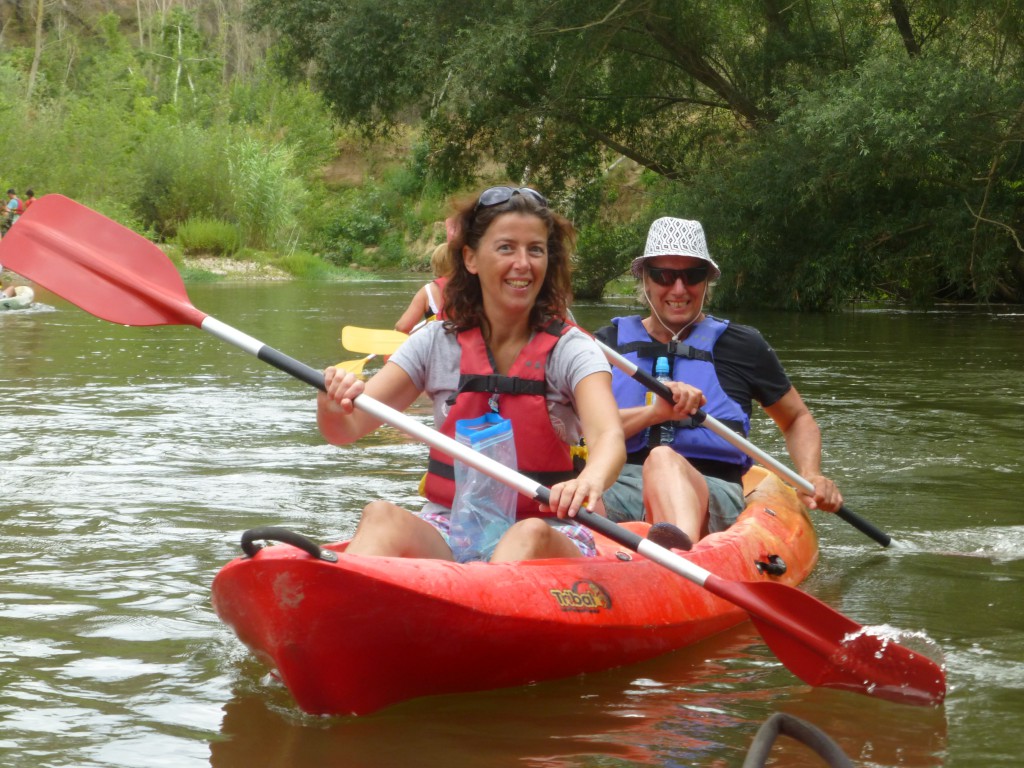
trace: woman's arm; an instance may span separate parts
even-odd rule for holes
[[[416,292],[407,308],[395,324],[394,329],[403,333],[409,334],[418,323],[423,320],[429,308],[427,300],[427,287],[425,284]]]
[[[355,409],[353,399],[363,393],[397,410],[404,410],[421,394],[408,374],[396,364],[389,362],[365,384],[352,373],[332,366],[325,370],[325,383],[327,391],[317,394],[317,422],[321,433],[328,442],[337,445],[350,444],[374,430],[382,423],[362,411]]]
[[[554,486],[551,490],[551,508],[559,517],[572,516],[582,505],[592,510],[606,489],[614,483],[625,462],[625,441],[617,405],[612,394],[610,373],[598,372],[585,377],[576,386],[574,394],[588,453],[586,466],[577,478]]]

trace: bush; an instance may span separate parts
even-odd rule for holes
[[[305,251],[295,251],[272,260],[273,265],[299,279],[320,279],[331,276],[335,271],[330,264],[315,255]]]
[[[774,125],[743,146],[709,160],[698,175],[700,183],[679,184],[655,204],[649,216],[673,215],[702,220],[710,249],[724,271],[715,298],[716,306],[771,306],[807,310],[832,309],[857,299],[894,298],[924,304],[937,299],[1019,301],[1024,292],[1024,264],[1014,233],[1021,223],[1020,195],[1013,188],[1021,183],[1019,108],[1024,91],[1017,82],[1004,82],[937,57],[906,61],[880,57],[834,77],[825,89],[795,94]]]
[[[192,255],[203,253],[229,256],[238,252],[241,246],[241,234],[237,226],[227,221],[203,218],[192,218],[179,226],[174,240],[183,250],[185,254]]]
[[[601,298],[606,284],[622,274],[634,258],[642,252],[645,234],[641,225],[637,223],[614,225],[598,223],[581,229],[577,243],[577,256],[573,277],[573,287],[575,298],[590,299]]]

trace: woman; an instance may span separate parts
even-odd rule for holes
[[[451,265],[450,244],[446,242],[437,246],[431,256],[431,266],[435,279],[423,285],[414,296],[407,308],[394,326],[395,330],[408,334],[424,321],[434,319],[441,319],[444,305],[443,298],[444,288],[448,281],[448,277],[452,269]]]
[[[437,428],[451,435],[456,419],[478,417],[490,407],[512,420],[521,472],[559,472],[564,479],[552,484],[549,507],[521,500],[517,510],[517,521],[499,541],[490,560],[505,561],[555,557],[593,556],[595,549],[591,532],[571,519],[582,505],[592,510],[619,473],[625,459],[623,434],[611,388],[611,372],[596,343],[563,321],[570,296],[570,257],[575,234],[570,223],[550,210],[543,196],[530,188],[492,187],[458,209],[456,234],[452,241],[453,274],[445,290],[445,323],[431,323],[408,340],[366,385],[352,374],[333,367],[325,371],[326,392],[318,396],[318,423],[323,436],[333,444],[349,444],[379,427],[379,422],[354,407],[353,400],[362,392],[395,408],[405,409],[423,392],[432,399]],[[454,559],[448,540],[453,493],[449,459],[433,451],[425,486],[428,503],[416,514],[383,500],[368,504],[347,551],[353,554]],[[538,377],[545,393],[499,394],[477,389],[459,392],[460,378],[480,374],[505,383]],[[584,436],[590,454],[584,469],[574,477],[569,446]]]

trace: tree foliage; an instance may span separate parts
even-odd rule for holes
[[[71,28],[66,18],[54,18],[30,94],[26,84],[28,67],[35,61],[29,50],[12,46],[0,51],[0,149],[3,153],[6,186],[32,187],[39,193],[60,192],[115,216],[121,221],[156,237],[172,237],[180,224],[195,218],[226,220],[239,228],[250,247],[293,247],[303,233],[299,217],[308,188],[318,183],[317,174],[334,150],[336,123],[320,96],[305,87],[294,87],[262,68],[235,80],[224,82],[220,40],[204,32],[194,15],[178,7],[169,8],[161,24],[147,25],[142,48],[115,14],[103,14]],[[51,13],[70,13],[64,6]]]
[[[254,0],[255,21],[281,33],[284,59],[295,72],[308,72],[340,116],[372,134],[414,115],[423,121],[435,174],[453,186],[469,181],[486,160],[497,159],[511,178],[531,180],[563,201],[576,199],[575,191],[598,183],[611,161],[623,156],[657,178],[644,220],[664,212],[706,220],[714,249],[727,265],[721,301],[823,308],[861,297],[890,296],[919,299],[1024,300],[1021,208],[1024,83],[1024,6],[1002,0],[835,0],[831,3],[719,2],[712,0],[511,0],[482,4],[459,0]],[[594,210],[573,209],[585,226],[601,219]]]

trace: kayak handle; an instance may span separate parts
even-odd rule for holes
[[[265,526],[247,530],[242,534],[240,545],[242,550],[246,557],[253,558],[258,551],[266,546],[262,541],[277,541],[288,544],[302,550],[315,558],[329,562],[338,562],[338,557],[336,552],[322,548],[304,536],[288,529],[271,526]]]

